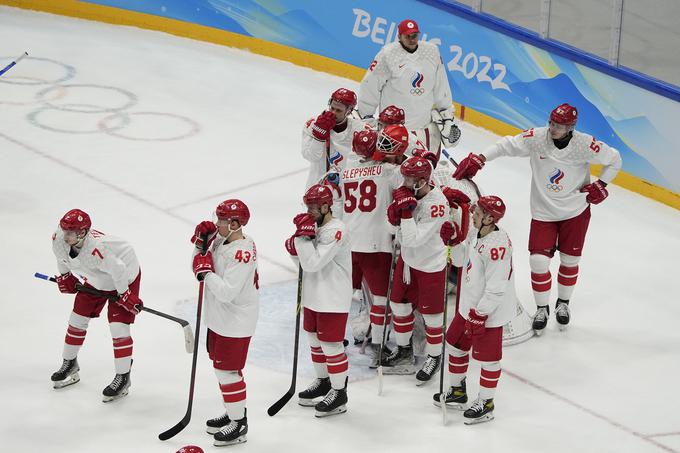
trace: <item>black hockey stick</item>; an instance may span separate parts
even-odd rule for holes
[[[442,147],[442,153],[456,168],[458,167],[458,163],[452,158],[447,150]],[[468,178],[465,179],[470,182],[474,189],[479,199],[482,195],[477,185],[472,179]]]
[[[378,395],[382,395],[383,385],[383,353],[386,343],[387,331],[390,308],[390,301],[391,291],[393,284],[394,271],[395,269],[397,258],[397,254],[396,250],[393,250],[389,274],[388,286],[386,298],[385,314],[383,316],[383,332],[379,351],[377,372],[378,376]]]
[[[188,353],[193,352],[194,335],[191,326],[188,321],[148,307],[144,306],[138,307],[140,311],[144,311],[152,314],[175,322],[181,325],[184,331],[185,339],[185,347]],[[116,301],[119,297],[108,292],[98,290],[94,288],[87,287],[79,283],[75,285],[77,291],[103,297],[111,301]],[[45,280],[56,282],[56,278],[40,273],[35,272],[34,277]]]
[[[195,338],[193,351],[191,375],[187,409],[183,418],[175,425],[171,428],[159,434],[158,438],[163,441],[170,439],[183,430],[189,423],[191,419],[196,373],[199,339],[203,297],[204,291],[204,279],[199,281],[199,288],[197,304],[197,313]],[[208,235],[202,235],[202,247],[201,254],[206,255],[208,244]]]
[[[296,388],[297,368],[298,359],[299,341],[302,294],[302,285],[303,271],[300,264],[298,274],[297,300],[296,307],[296,318],[294,346],[293,366],[291,384],[289,389],[281,398],[268,408],[267,412],[269,416],[275,416],[290,400],[294,396]]]

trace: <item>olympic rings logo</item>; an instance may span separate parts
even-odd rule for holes
[[[425,89],[423,88],[414,88],[410,90],[410,93],[413,95],[417,95],[419,96],[425,93]]]
[[[128,90],[114,86],[82,83],[67,83],[78,74],[75,67],[56,60],[36,57],[27,57],[20,67],[15,68],[13,72],[0,78],[0,83],[13,85],[13,90],[3,90],[4,99],[0,99],[0,105],[20,106],[37,105],[37,108],[26,115],[26,120],[34,126],[50,132],[70,134],[102,134],[133,141],[172,141],[184,139],[197,134],[201,129],[199,124],[192,119],[181,115],[165,112],[141,111],[129,111],[138,105],[139,99],[136,94]]]
[[[547,183],[546,186],[546,188],[554,192],[560,192],[562,189],[563,191],[563,186],[558,184]]]

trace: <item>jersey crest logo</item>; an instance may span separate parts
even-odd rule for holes
[[[334,151],[336,152],[329,156],[328,161],[331,166],[337,166],[344,158],[344,156],[338,151]]]
[[[472,268],[472,264],[471,260],[468,260],[468,262],[466,266],[466,282],[470,283],[470,277],[469,275]]]
[[[565,174],[560,168],[556,168],[549,177],[549,181],[546,186],[546,188],[554,192],[559,192],[564,188],[560,184],[561,180],[564,178]]]
[[[411,81],[411,83],[412,89],[410,90],[410,94],[419,96],[425,93],[425,89],[421,87],[422,83],[424,80],[424,75],[417,71]]]

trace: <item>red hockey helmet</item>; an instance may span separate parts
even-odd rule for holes
[[[248,223],[250,216],[249,210],[245,203],[237,199],[228,199],[218,205],[215,212],[218,219],[221,220],[237,220],[242,227]]]
[[[564,125],[571,126],[575,125],[577,121],[578,115],[577,109],[567,103],[565,103],[560,105],[553,110],[550,115],[550,121],[555,123]]]
[[[398,34],[403,35],[403,34],[407,35],[419,32],[418,24],[414,21],[410,19],[406,19],[399,23],[398,28]]]
[[[322,206],[320,205],[327,204],[332,207],[333,199],[333,195],[331,190],[328,186],[319,184],[315,184],[308,189],[303,197],[303,201],[306,206],[315,205]]]
[[[506,207],[502,199],[496,196],[491,195],[489,196],[483,196],[478,199],[477,204],[485,213],[491,216],[494,220],[495,223],[501,220],[505,213]]]
[[[384,125],[405,124],[405,115],[404,110],[394,105],[390,105],[384,109],[379,115],[379,121]]]
[[[390,125],[381,130],[377,142],[377,150],[384,155],[401,155],[405,152],[408,145],[408,140],[409,132],[403,125],[397,124],[399,125]]]
[[[204,450],[200,447],[193,445],[188,445],[183,447],[182,447],[175,453],[204,453]]]
[[[414,177],[418,179],[424,179],[429,181],[432,173],[432,166],[428,160],[422,157],[416,156],[412,156],[403,162],[400,167],[401,174],[406,177]]]
[[[67,231],[72,231],[89,230],[91,227],[91,220],[88,214],[83,211],[79,209],[72,209],[65,214],[61,219],[59,224],[62,230]]]
[[[372,157],[376,149],[377,137],[377,132],[374,130],[363,130],[361,131],[355,131],[354,134],[352,144],[352,148],[355,153],[363,157],[368,158]]]
[[[340,88],[333,92],[329,100],[329,105],[331,101],[336,101],[343,104],[347,106],[348,111],[352,111],[355,107],[357,103],[357,98],[356,94],[352,91],[348,89],[344,88]]]

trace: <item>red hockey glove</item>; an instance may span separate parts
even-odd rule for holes
[[[305,236],[310,238],[314,238],[316,234],[316,222],[312,216],[308,214],[298,214],[293,221],[296,226],[296,232],[294,233],[294,237]]]
[[[450,246],[454,246],[460,244],[465,238],[461,229],[459,225],[455,222],[446,221],[442,226],[440,230],[440,236],[445,245]]]
[[[212,254],[209,250],[205,255],[198,254],[194,256],[193,263],[193,271],[198,281],[203,281],[207,273],[215,271],[214,270]]]
[[[330,132],[332,128],[336,125],[336,118],[334,113],[327,111],[323,111],[316,119],[312,125],[312,134],[315,139],[319,141],[326,141],[330,139]]]
[[[465,335],[469,337],[473,338],[481,336],[486,332],[485,323],[488,317],[487,315],[481,315],[476,312],[474,308],[471,308],[469,312],[468,318],[465,324]]]
[[[415,156],[422,157],[428,160],[431,164],[433,168],[436,168],[438,161],[438,156],[433,153],[427,150],[423,149],[417,149],[413,151],[412,155]]]
[[[406,187],[400,187],[392,192],[395,206],[396,204],[396,209],[399,214],[401,219],[412,218],[412,214],[415,209],[417,205],[417,201],[413,195],[413,191]]]
[[[131,292],[129,288],[124,293],[119,295],[119,298],[116,302],[124,308],[131,313],[136,315],[141,311],[141,307],[143,307],[143,303],[138,296]]]
[[[288,253],[292,256],[297,256],[297,252],[294,243],[295,235],[293,235],[285,241],[285,247]]]
[[[588,184],[584,186],[580,190],[580,192],[583,193],[587,192],[586,201],[592,204],[598,204],[605,200],[608,196],[608,192],[606,189],[606,183],[599,179],[593,183]]]
[[[471,153],[461,161],[453,174],[453,178],[459,180],[464,179],[471,178],[475,176],[477,172],[483,168],[485,164],[481,157],[478,155]]]
[[[78,279],[69,272],[64,274],[63,274],[56,277],[56,281],[58,285],[58,288],[61,293],[71,294],[75,294],[77,292],[76,288],[76,284],[79,283]]]
[[[392,202],[388,207],[387,212],[388,222],[394,226],[399,226],[401,218],[395,202]]]
[[[458,209],[459,205],[464,203],[466,204],[471,201],[469,197],[463,192],[457,189],[455,189],[445,186],[441,189],[443,193],[447,199],[449,206],[453,209]]]
[[[206,250],[210,247],[217,234],[217,227],[213,222],[209,221],[203,221],[196,226],[194,234],[191,239],[191,241],[197,248],[202,249],[203,247],[203,238],[206,237],[208,238]]]

